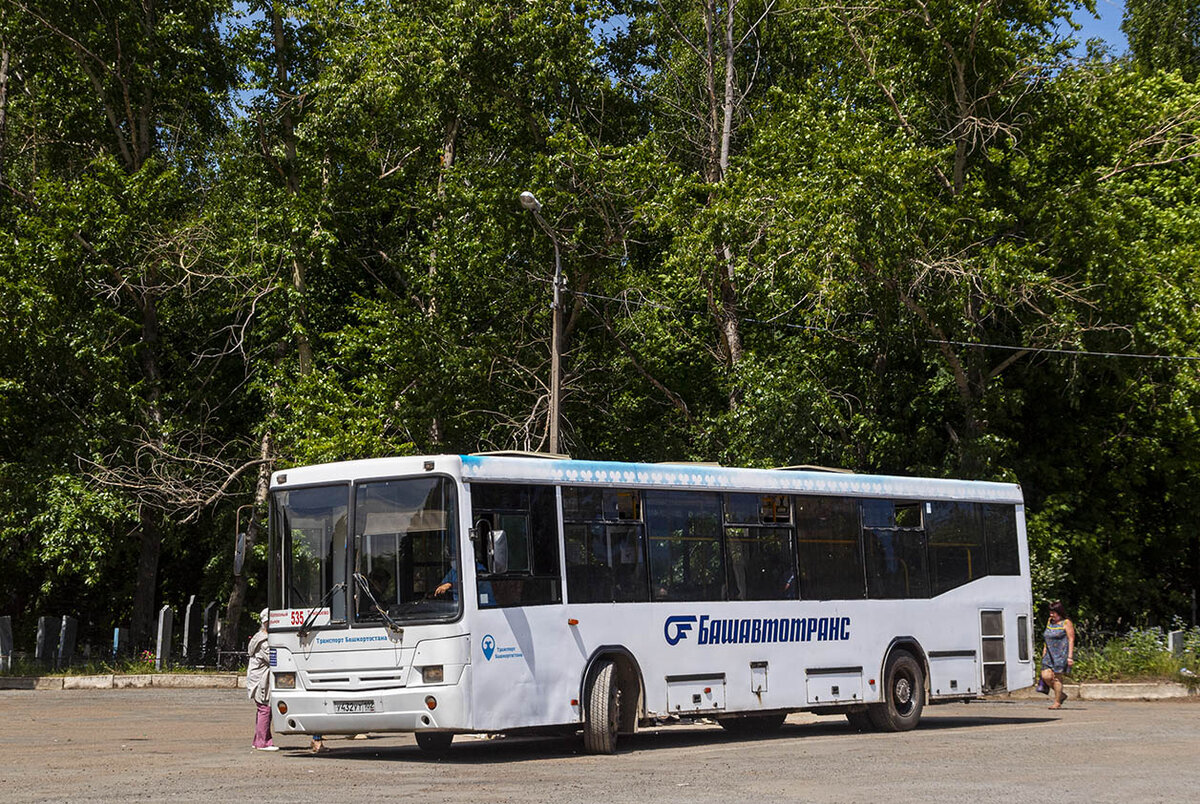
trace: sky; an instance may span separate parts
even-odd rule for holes
[[[1127,39],[1120,29],[1124,11],[1124,0],[1096,0],[1096,11],[1100,18],[1096,19],[1085,10],[1081,9],[1073,15],[1075,22],[1083,26],[1077,35],[1081,43],[1090,38],[1101,38],[1111,46],[1115,55],[1122,55],[1127,48]]]

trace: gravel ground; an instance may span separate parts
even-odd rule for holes
[[[410,736],[369,736],[365,739],[331,739],[326,755],[310,755],[306,737],[280,737],[278,753],[251,750],[254,710],[241,690],[0,691],[0,801],[264,801],[549,802],[654,802],[871,802],[1014,801],[1093,802],[1195,801],[1200,793],[1200,705],[1193,699],[1177,702],[1069,702],[1062,712],[1046,711],[1044,698],[928,707],[920,728],[907,734],[856,734],[841,717],[792,716],[778,733],[759,739],[731,737],[712,724],[651,729],[622,740],[617,756],[582,755],[580,739],[458,737],[451,751],[440,759],[421,753]]]

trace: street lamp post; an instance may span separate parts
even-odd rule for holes
[[[559,453],[559,421],[560,415],[561,367],[560,340],[562,313],[561,297],[563,281],[558,240],[552,228],[548,226],[540,214],[542,205],[530,191],[520,193],[520,202],[523,207],[531,212],[539,226],[550,236],[554,250],[554,268],[552,314],[550,397],[549,408],[549,425],[548,448],[550,453]]]

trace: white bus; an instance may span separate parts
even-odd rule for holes
[[[280,733],[414,732],[422,749],[445,750],[456,734],[549,729],[582,730],[587,751],[607,753],[641,725],[707,717],[732,730],[776,728],[790,711],[842,714],[858,729],[896,731],[914,728],[926,703],[961,701],[1032,684],[1031,591],[1021,489],[1011,484],[848,474],[813,468],[763,470],[680,464],[614,463],[498,454],[387,458],[288,469],[272,475],[269,588],[273,728]]]

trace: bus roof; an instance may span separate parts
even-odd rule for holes
[[[631,463],[501,455],[443,455],[372,459],[294,468],[273,473],[272,487],[403,476],[435,471],[459,476],[465,481],[504,481],[549,484],[757,492],[762,493],[806,493],[822,495],[923,500],[938,499],[1023,504],[1022,490],[1018,484],[916,477],[856,474],[803,469],[751,469],[692,464]]]

